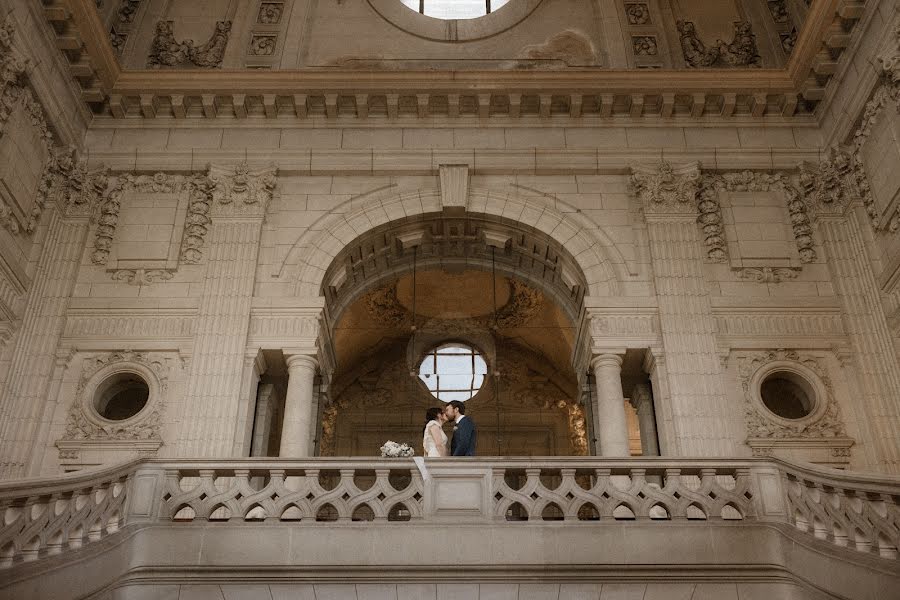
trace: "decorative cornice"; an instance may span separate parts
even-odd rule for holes
[[[670,214],[693,215],[697,212],[696,200],[701,177],[698,163],[691,163],[674,168],[665,160],[656,165],[636,165],[632,167],[631,183],[633,190],[642,201],[645,214]]]
[[[46,10],[45,14],[56,30],[79,42],[77,50],[88,55],[72,73],[81,82],[85,99],[97,112],[117,117],[196,116],[211,118],[222,115],[244,118],[256,112],[267,118],[291,114],[301,118],[320,113],[329,119],[344,116],[356,119],[403,114],[402,97],[416,97],[411,116],[428,119],[437,115],[464,116],[468,106],[475,116],[549,116],[551,97],[569,99],[563,114],[575,118],[590,114],[608,118],[614,115],[710,117],[712,112],[726,118],[743,113],[759,118],[768,115],[774,124],[797,113],[810,114],[824,95],[825,82],[832,76],[835,59],[845,48],[853,26],[863,17],[863,3],[826,1],[814,3],[808,12],[787,69],[644,70],[637,86],[634,70],[569,69],[564,72],[466,71],[455,70],[418,72],[286,70],[216,72],[176,70],[154,73],[122,70],[93,0],[67,0],[70,11]],[[717,52],[735,64],[756,62],[747,33],[741,29],[732,41]],[[834,33],[833,25],[837,18],[850,32]],[[191,98],[201,98],[199,103],[191,105]],[[86,72],[81,63],[92,65]],[[823,63],[821,56],[833,57]]]

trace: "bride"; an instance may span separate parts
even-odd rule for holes
[[[423,441],[424,457],[443,457],[448,455],[447,444],[448,437],[444,432],[442,426],[448,420],[442,409],[437,407],[427,409],[426,414]]]

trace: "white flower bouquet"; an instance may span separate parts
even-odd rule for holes
[[[380,449],[382,457],[403,458],[411,457],[415,454],[413,448],[406,443],[399,443],[389,440],[382,445]]]

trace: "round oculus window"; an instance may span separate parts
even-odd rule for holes
[[[148,402],[150,390],[146,381],[139,374],[128,372],[121,372],[110,377],[100,384],[95,395],[94,408],[102,418],[112,421],[122,421],[130,418],[141,412]]]
[[[426,16],[445,20],[470,19],[482,17],[504,6],[510,0],[399,0],[408,8]]]
[[[449,402],[454,400],[465,401],[473,397],[480,389],[487,373],[487,365],[479,351],[469,346],[457,343],[449,343],[437,347],[427,353],[419,365],[419,376],[433,396],[440,401]]]
[[[763,403],[772,413],[784,419],[801,419],[810,415],[815,410],[815,395],[811,385],[802,377],[794,373],[785,371],[777,371],[767,375],[760,385],[760,396]]]

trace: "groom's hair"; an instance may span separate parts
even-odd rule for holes
[[[460,414],[465,414],[465,403],[461,401],[457,400],[453,400],[447,404],[451,406],[458,410]]]

